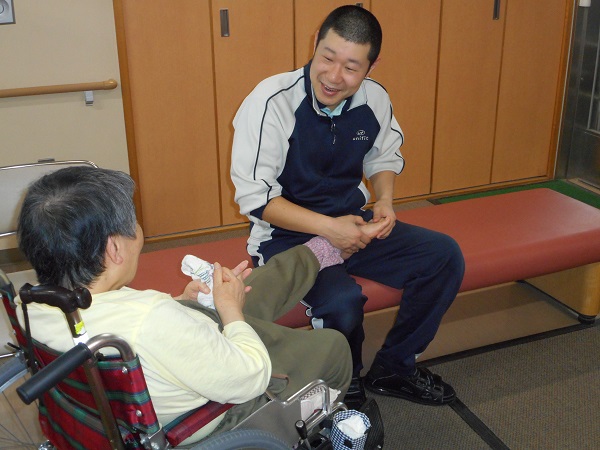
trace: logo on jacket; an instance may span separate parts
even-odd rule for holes
[[[359,130],[356,132],[356,136],[352,139],[355,141],[368,141],[369,139],[369,138],[366,134],[365,130]]]

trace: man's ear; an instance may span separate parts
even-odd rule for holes
[[[318,38],[319,32],[320,31],[319,29],[315,32],[314,36],[313,51],[313,56],[316,50]]]
[[[123,260],[121,253],[121,248],[120,241],[118,236],[109,236],[105,252],[105,257],[107,261],[111,261],[114,264],[121,264]]]
[[[368,77],[378,64],[380,62],[381,58],[382,57],[378,57],[371,65],[365,77]]]

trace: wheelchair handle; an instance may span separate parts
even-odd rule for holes
[[[33,286],[27,282],[19,291],[19,295],[23,303],[27,304],[35,302],[60,308],[66,314],[72,313],[78,309],[87,309],[91,305],[92,297],[88,289],[84,288],[76,288],[72,291],[63,287],[51,285],[41,285]]]
[[[47,391],[65,378],[74,370],[88,360],[93,357],[96,352],[105,347],[112,347],[117,350],[122,360],[126,362],[131,361],[135,358],[135,354],[133,350],[124,338],[113,334],[104,333],[93,337],[85,343],[81,342],[60,356],[34,375],[16,390],[19,396],[24,403],[29,404],[40,397]]]
[[[7,297],[10,303],[14,306],[13,302],[16,294],[14,287],[12,283],[8,277],[4,272],[5,271],[0,270],[0,292]]]
[[[16,390],[20,398],[25,404],[29,404],[40,397],[47,391],[68,376],[74,370],[93,356],[92,352],[85,344],[80,343],[49,364],[25,382]]]

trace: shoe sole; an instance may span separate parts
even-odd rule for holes
[[[407,400],[416,403],[429,406],[443,406],[448,405],[455,401],[456,396],[448,400],[440,402],[434,402],[421,399],[415,397],[408,394],[405,394],[394,391],[390,391],[384,388],[379,388],[375,387],[365,384],[365,388],[370,391],[378,394],[386,396],[390,396]]]

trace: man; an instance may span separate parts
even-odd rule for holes
[[[80,312],[89,335],[112,333],[122,336],[140,357],[149,391],[160,422],[165,425],[181,415],[210,401],[238,404],[185,441],[190,444],[212,433],[228,430],[266,402],[265,390],[268,386],[284,400],[315,379],[322,379],[344,395],[351,379],[351,357],[347,342],[342,335],[333,330],[306,331],[281,327],[271,322],[293,307],[311,287],[320,268],[341,263],[340,252],[320,237],[281,254],[266,266],[251,272],[244,262],[231,270],[214,263],[213,298],[216,311],[202,306],[196,301],[199,292],[208,293],[208,287],[200,281],[191,281],[176,302],[170,295],[151,290],[138,291],[125,287],[135,275],[143,240],[142,230],[137,224],[133,202],[134,182],[123,172],[85,167],[73,167],[56,171],[41,178],[29,187],[19,218],[18,234],[20,247],[34,268],[41,283],[59,285],[69,289],[86,286],[92,294],[92,306]],[[64,315],[57,308],[33,303],[28,308],[33,338],[59,351],[67,351],[73,344]],[[19,318],[23,324],[22,310],[18,308]]]
[[[404,162],[399,150],[404,139],[385,89],[367,76],[378,65],[382,34],[377,18],[363,8],[347,5],[336,9],[325,19],[316,36],[314,57],[304,68],[271,77],[261,82],[245,100],[236,115],[231,174],[236,190],[235,199],[252,223],[248,249],[256,265],[262,265],[274,256],[317,235],[327,238],[333,245],[351,256],[344,263],[322,271],[304,301],[310,307],[313,327],[333,328],[342,332],[349,341],[353,358],[353,380],[345,403],[361,404],[365,398],[360,373],[363,367],[361,355],[364,332],[362,328],[364,297],[352,274],[404,290],[398,316],[365,379],[369,390],[426,404],[441,405],[454,401],[455,393],[452,387],[425,369],[416,367],[415,359],[434,338],[442,317],[454,299],[464,275],[464,261],[457,243],[449,236],[396,221],[392,203],[394,178],[403,170]],[[369,193],[362,182],[363,173],[372,184],[377,198],[371,211],[363,209],[369,200]],[[382,224],[382,229],[373,239],[362,230],[368,222]]]

